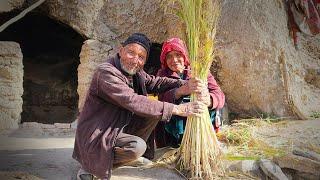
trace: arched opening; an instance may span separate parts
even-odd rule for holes
[[[157,71],[160,69],[161,65],[160,61],[160,57],[162,46],[162,44],[154,43],[153,42],[150,48],[150,54],[148,59],[144,67],[144,69],[147,73],[152,75],[156,75]]]
[[[21,122],[36,122],[49,124],[58,123],[69,123],[75,120],[78,112],[78,100],[77,87],[78,85],[77,70],[79,63],[79,54],[84,40],[86,40],[71,28],[52,19],[44,15],[37,13],[30,13],[23,18],[10,26],[4,31],[0,33],[0,41],[14,41],[20,44],[23,55],[24,74],[23,110],[21,117]]]

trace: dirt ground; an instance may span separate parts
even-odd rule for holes
[[[37,127],[22,128],[12,131],[0,131],[0,180],[4,179],[8,180],[19,179],[44,179],[55,180],[59,179],[75,180],[76,173],[80,165],[71,158],[74,140],[74,129],[45,129]],[[320,119],[312,120],[283,121],[276,123],[268,123],[253,127],[253,133],[256,138],[262,140],[271,146],[279,148],[280,147],[285,148],[289,150],[295,147],[309,147],[320,148]],[[147,169],[136,167],[125,166],[113,171],[112,180],[121,180],[130,179],[134,180],[151,179],[185,179],[176,172],[176,171],[162,167],[147,168]],[[156,155],[158,157],[167,150],[159,150]],[[226,179],[232,179],[230,177]]]

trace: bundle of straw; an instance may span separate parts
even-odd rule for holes
[[[199,78],[206,82],[210,67],[212,63],[214,54],[214,42],[216,31],[216,27],[220,11],[220,3],[216,0],[175,0],[170,2],[172,2],[179,6],[174,13],[180,17],[185,26],[186,42],[188,48],[193,77]],[[224,169],[221,162],[221,153],[216,135],[209,116],[208,110],[199,117],[192,116],[188,117],[184,134],[181,145],[175,155],[175,160],[177,164],[177,169],[191,179],[213,179],[224,174]],[[197,98],[195,94],[191,94],[191,101],[196,101]]]

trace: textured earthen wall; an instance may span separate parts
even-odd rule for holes
[[[218,57],[215,63],[219,69],[217,74],[231,111],[244,115],[255,116],[271,116],[308,118],[313,112],[320,112],[320,90],[319,86],[320,72],[320,39],[300,36],[300,47],[297,51],[294,47],[287,26],[287,16],[283,2],[279,0],[264,1],[260,0],[223,0],[221,19],[217,36]],[[46,11],[50,17],[68,25],[90,40],[85,43],[80,54],[81,63],[78,69],[79,73],[79,84],[78,91],[80,98],[78,107],[82,106],[88,85],[95,66],[109,55],[114,53],[121,42],[130,34],[134,32],[141,32],[146,34],[155,42],[161,43],[166,39],[173,36],[183,37],[181,27],[176,18],[164,14],[158,1],[150,1],[136,0],[122,1],[112,0],[108,1],[100,0],[89,1],[81,0],[76,1],[56,0],[48,0],[39,8]]]
[[[320,94],[317,84],[319,64],[319,39],[301,37],[301,46],[299,51],[295,49],[289,36],[287,25],[287,17],[284,5],[280,0],[265,1],[261,0],[241,0],[235,1],[223,0],[222,14],[217,37],[218,42],[219,64],[218,76],[231,110],[237,113],[253,116],[271,116],[308,118],[313,111],[320,111]],[[89,38],[95,39],[115,50],[119,42],[123,41],[131,32],[144,32],[155,42],[161,42],[169,37],[176,36],[183,37],[181,27],[176,18],[164,14],[159,5],[159,1],[100,1],[69,3],[65,1],[52,1],[46,5],[50,8],[50,15],[70,25]],[[89,80],[89,75],[86,83],[79,82],[79,95]],[[79,72],[90,70],[83,68],[87,65],[79,65]],[[94,50],[92,57],[100,56],[101,52]],[[89,62],[93,60],[84,60],[82,55],[81,62]],[[83,95],[80,95],[80,102],[83,102]],[[310,46],[314,49],[311,53]]]
[[[0,13],[3,12],[8,12],[10,11],[21,7],[25,1],[26,0],[1,0],[0,3]]]
[[[112,47],[102,43],[96,40],[89,40],[85,41],[80,54],[80,64],[78,67],[78,89],[77,89],[79,96],[79,100],[78,107],[80,111],[81,111],[87,93],[94,71],[98,64],[99,64],[106,60],[108,55],[112,54],[114,52],[113,51]]]
[[[295,49],[291,40],[287,26],[287,17],[284,5],[281,1],[277,0],[264,1],[262,0],[239,0],[237,1],[225,0],[223,6],[218,36],[221,69],[218,76],[221,77],[222,87],[226,94],[231,110],[240,113],[247,112],[248,114],[257,115],[264,113],[283,117],[294,116],[301,118],[308,118],[313,111],[320,111],[320,88],[304,80],[309,69],[320,69],[320,58],[319,54],[320,44],[319,38],[311,38],[301,37],[300,46],[299,50]]]
[[[153,42],[161,43],[167,36],[165,25],[167,22],[164,21],[162,8],[160,8],[159,1],[144,1],[140,0],[122,1],[101,1],[98,0],[94,1],[79,1],[75,2],[63,1],[48,1],[42,8],[48,10],[50,16],[58,20],[63,22],[72,27],[81,34],[88,38],[90,38],[83,45],[80,55],[80,64],[78,68],[78,80],[79,108],[80,112],[83,105],[91,79],[93,72],[97,65],[107,59],[108,55],[114,55],[116,51],[127,36],[134,32],[141,32],[147,34]]]
[[[23,84],[23,72],[22,55],[21,50],[19,44],[12,42],[6,42],[0,41],[0,129],[17,128],[20,121],[20,114],[22,111],[22,104]]]

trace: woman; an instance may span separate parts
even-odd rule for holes
[[[164,42],[162,49],[161,56],[160,54],[161,68],[157,74],[158,76],[167,77],[186,80],[191,78],[190,73],[192,73],[186,47],[184,43],[181,39],[177,38],[172,38]],[[168,146],[178,147],[182,139],[183,134],[186,121],[186,118],[178,116],[173,116],[171,120],[167,123],[163,122],[159,122],[156,128],[156,143],[158,148]],[[221,90],[211,73],[209,73],[207,80],[208,85],[207,87],[208,91],[203,91],[202,97],[206,98],[206,104],[209,108],[210,116],[216,131],[219,129],[220,122],[214,121],[216,114],[216,110],[220,109],[224,106],[225,98],[224,94]],[[190,101],[190,93],[185,85],[179,88],[173,89],[159,95],[159,100],[168,102],[178,104]]]

